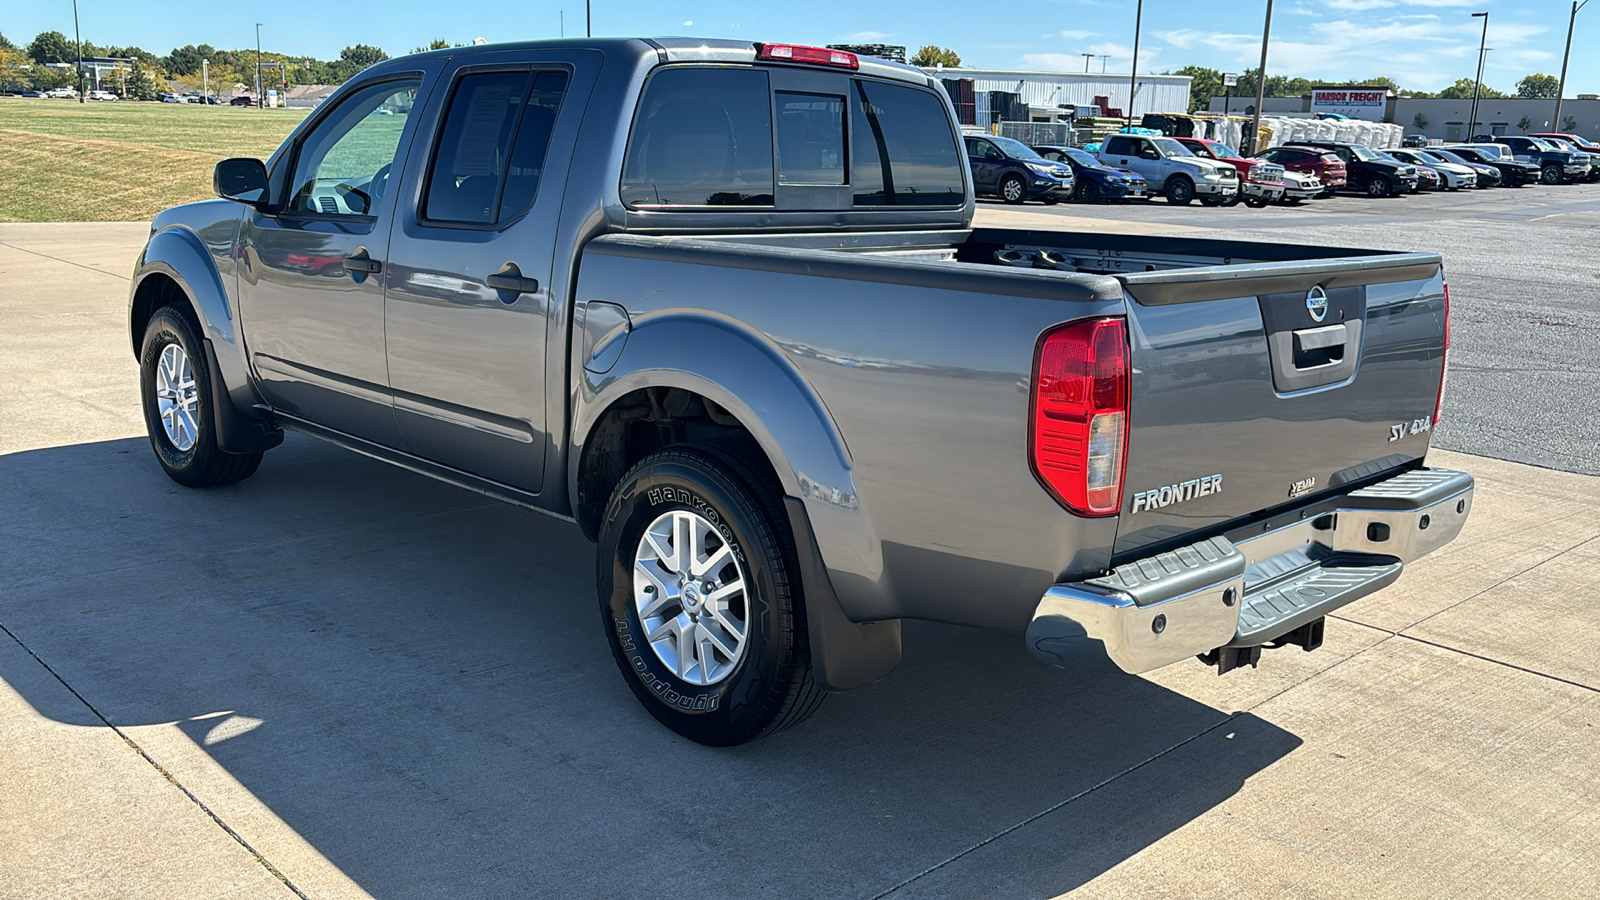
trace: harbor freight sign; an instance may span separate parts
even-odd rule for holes
[[[1382,122],[1387,108],[1388,90],[1382,86],[1346,87],[1321,87],[1313,89],[1310,110],[1313,114],[1338,114],[1352,118]]]

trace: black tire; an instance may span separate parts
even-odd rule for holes
[[[680,444],[649,455],[626,474],[613,493],[601,525],[597,558],[599,607],[615,660],[632,692],[655,718],[682,736],[713,747],[737,745],[790,727],[810,716],[826,696],[813,682],[796,550],[791,530],[779,499],[780,489],[735,451]],[[708,685],[695,685],[681,677],[657,655],[647,638],[635,600],[634,563],[646,531],[659,516],[675,511],[691,511],[712,524],[743,566],[746,645],[726,676]],[[674,608],[688,616],[688,607],[679,602]]]
[[[1378,198],[1390,196],[1393,192],[1389,183],[1386,179],[1379,177],[1375,177],[1368,180],[1364,188],[1365,192],[1369,197]]]
[[[1052,206],[1057,205],[1060,201],[1056,198],[1045,198],[1041,201],[1047,206]]]
[[[1006,203],[1012,205],[1020,205],[1026,202],[1027,196],[1027,188],[1026,181],[1019,175],[1011,174],[1002,178],[998,186],[998,196]]]
[[[1557,165],[1547,165],[1541,168],[1540,179],[1541,183],[1547,185],[1556,185],[1562,183],[1563,177],[1563,169]]]
[[[1213,196],[1201,197],[1201,205],[1208,207],[1221,207],[1235,205],[1230,202],[1223,198]]]
[[[1247,200],[1242,190],[1241,190],[1221,204],[1226,207],[1234,207]]]
[[[1193,201],[1195,194],[1194,184],[1185,176],[1176,176],[1168,180],[1164,190],[1164,194],[1169,203],[1176,205],[1187,205]]]
[[[1302,204],[1304,198],[1296,197],[1287,197],[1282,200],[1282,204],[1292,206]]]
[[[1267,207],[1271,202],[1268,198],[1251,198],[1244,201],[1245,205],[1252,209],[1262,209]]]
[[[1096,182],[1085,180],[1080,181],[1076,190],[1075,198],[1079,203],[1092,204],[1101,202],[1101,190]]]
[[[169,306],[158,310],[152,317],[145,331],[140,358],[140,381],[142,405],[151,444],[160,465],[172,480],[187,487],[208,488],[232,484],[250,477],[259,467],[263,453],[232,454],[221,451],[216,442],[215,412],[212,408],[211,380],[215,375],[209,371],[203,345],[189,319],[176,308]],[[193,422],[195,431],[193,445],[181,451],[169,436],[163,424],[157,393],[157,370],[167,347],[176,344],[189,362],[194,384]]]

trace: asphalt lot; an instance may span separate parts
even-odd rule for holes
[[[1435,446],[1576,472],[1600,474],[1600,262],[1591,244],[1600,224],[1600,183],[1416,194],[1378,200],[1354,194],[1261,210],[1170,205],[1164,200],[1088,207],[1027,205],[1021,209],[1042,215],[1085,216],[1162,231],[1162,226],[1193,226],[1224,230],[1245,239],[1401,250],[1429,250],[1442,254],[1451,291],[1453,338],[1449,392]],[[984,210],[1015,210],[987,200]]]
[[[1083,678],[1033,662],[1016,637],[909,622],[905,663],[881,683],[831,699],[804,728],[743,748],[712,750],[673,737],[637,706],[612,665],[593,610],[593,549],[570,527],[293,435],[247,483],[207,493],[178,489],[150,460],[124,328],[126,284],[143,225],[0,225],[0,658],[0,897],[433,896],[1044,897],[1071,892],[1088,897],[1578,897],[1591,892],[1600,863],[1600,658],[1593,650],[1592,574],[1600,563],[1600,478],[1442,451],[1434,460],[1479,475],[1474,517],[1456,543],[1411,567],[1398,585],[1341,610],[1321,651],[1269,653],[1260,669],[1218,678],[1196,662],[1140,677]],[[1062,226],[1156,230],[1242,218],[1274,237],[1433,247],[1443,239],[1400,242],[1403,233],[1494,224],[1365,221],[1354,198],[1317,211],[1115,208],[1090,221],[1075,207],[983,208],[985,220],[1051,217]],[[1500,257],[1450,262],[1456,303],[1480,306],[1466,321],[1513,317],[1470,277],[1546,257],[1560,230],[1533,223],[1545,237],[1488,244]],[[1545,428],[1548,452],[1593,460],[1593,414],[1585,444]],[[1572,272],[1527,267],[1524,293],[1557,294]],[[1454,375],[1451,413],[1465,422],[1479,405]],[[1526,409],[1548,389],[1509,387]],[[1449,197],[1384,201],[1398,211]]]

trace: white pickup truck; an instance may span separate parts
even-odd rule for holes
[[[1206,205],[1223,205],[1238,195],[1240,184],[1237,171],[1230,165],[1199,157],[1172,137],[1116,134],[1107,137],[1098,155],[1099,160],[1105,165],[1134,172],[1146,178],[1152,193],[1161,193],[1173,204],[1186,205],[1198,197]]]

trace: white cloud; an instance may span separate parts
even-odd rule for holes
[[[686,27],[693,26],[693,20],[687,20],[682,23]]]
[[[1086,38],[1094,36],[1097,32],[1082,30],[1063,30],[1058,33],[1059,37],[1070,40],[1074,40]]]
[[[1396,5],[1392,0],[1327,0],[1326,4],[1329,9],[1344,11],[1364,11],[1383,8],[1390,8]]]
[[[848,39],[852,41],[864,41],[866,42],[882,40],[891,36],[890,34],[877,31],[861,31],[849,34]]]

